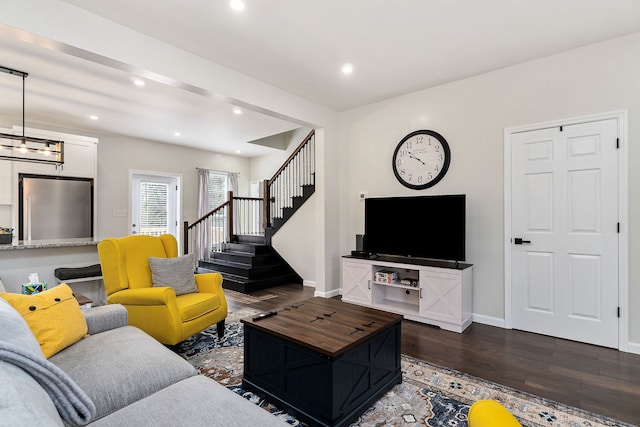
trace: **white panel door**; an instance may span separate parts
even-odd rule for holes
[[[514,134],[512,140],[512,243],[511,247],[512,319],[514,328],[609,347],[618,348],[618,182],[617,121],[612,119]]]

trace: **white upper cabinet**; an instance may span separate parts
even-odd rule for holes
[[[96,173],[96,143],[83,141],[67,140],[64,145],[64,164],[58,167],[61,175],[68,176],[94,178]]]
[[[13,186],[12,173],[11,162],[7,160],[0,160],[0,205],[10,205],[12,202],[12,184]]]
[[[97,170],[97,139],[75,135],[26,128],[26,134],[31,137],[58,139],[64,141],[64,163],[60,165],[26,162],[15,162],[15,171],[18,173],[31,173],[45,175],[55,175],[72,177],[95,178]],[[21,128],[14,128],[14,132],[21,132]]]

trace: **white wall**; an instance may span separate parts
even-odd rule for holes
[[[272,238],[272,245],[277,252],[281,255],[303,280],[305,285],[312,286],[316,286],[316,275],[314,258],[316,254],[315,243],[312,232],[316,218],[316,200],[315,196],[311,196],[305,203],[282,227]]]
[[[354,234],[363,233],[363,205],[357,198],[359,191],[368,191],[370,196],[386,196],[461,193],[467,194],[467,261],[474,264],[473,312],[477,315],[504,319],[503,144],[503,130],[510,127],[625,109],[629,110],[629,238],[630,242],[629,301],[622,301],[622,309],[630,312],[630,342],[640,342],[640,316],[634,308],[640,305],[640,264],[634,262],[640,251],[640,228],[636,219],[640,213],[639,179],[640,151],[637,147],[640,124],[640,32],[632,35],[515,66],[345,112],[340,117],[341,154],[345,159],[342,165],[343,182],[341,198],[345,208],[341,223],[344,231],[341,235],[343,252],[353,247]],[[394,177],[391,166],[391,156],[397,144],[404,135],[416,129],[430,129],[438,131],[448,140],[452,153],[451,167],[442,182],[429,190],[414,191],[401,186]]]
[[[99,136],[98,152],[98,239],[129,235],[129,172],[133,170],[177,174],[182,176],[182,203],[183,221],[192,222],[197,219],[197,168],[213,169],[218,171],[239,172],[239,195],[247,196],[249,191],[250,159],[161,143],[112,135]],[[127,217],[114,217],[114,210],[127,210]]]

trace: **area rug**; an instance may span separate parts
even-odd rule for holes
[[[588,412],[477,378],[463,373],[438,366],[425,361],[402,355],[401,360],[403,382],[392,389],[361,416],[352,423],[351,427],[410,426],[430,426],[467,427],[467,416],[470,405],[479,399],[493,399],[499,401],[513,413],[523,426],[574,427],[623,426],[628,427],[632,425]],[[191,363],[202,373],[294,426],[306,425],[254,393],[242,389],[243,357],[243,328],[239,319],[253,315],[257,312],[249,309],[229,314],[225,335],[220,341],[214,327],[197,334],[176,346],[174,350]]]
[[[243,293],[227,289],[224,289],[225,296],[230,299],[236,302],[247,304],[251,304],[270,299],[277,297],[277,295],[271,294],[267,294],[260,296],[256,296],[244,294]]]

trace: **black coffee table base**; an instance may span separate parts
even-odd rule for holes
[[[333,359],[274,335],[264,333],[245,323],[245,348],[243,387],[264,397],[269,401],[302,420],[315,425],[336,427],[347,426],[396,384],[402,381],[400,361],[400,322],[384,330]]]

